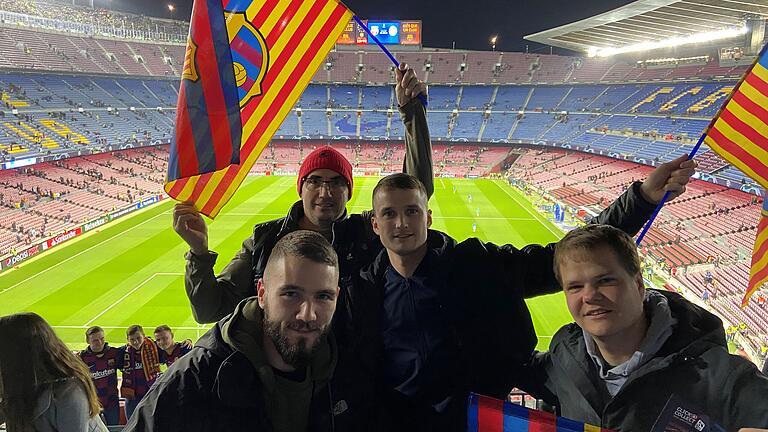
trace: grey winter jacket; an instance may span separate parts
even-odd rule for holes
[[[84,390],[73,378],[45,385],[45,388],[38,397],[33,414],[33,426],[36,432],[107,432],[107,428],[98,416],[90,417],[88,400]],[[0,424],[5,423],[5,416],[0,409]]]
[[[768,379],[760,373],[754,364],[740,357],[728,354],[722,322],[718,317],[691,303],[678,294],[665,291],[658,291],[668,299],[673,318],[677,320],[671,336],[654,357],[631,374],[616,396],[611,398],[599,377],[594,363],[587,355],[582,329],[574,323],[562,327],[553,337],[549,352],[536,355],[528,371],[529,382],[522,386],[531,393],[558,407],[560,416],[615,430],[644,432],[650,430],[673,393],[677,399],[701,410],[698,414],[705,414],[729,431],[736,431],[742,427],[768,428],[768,406],[764,399],[768,394]]]

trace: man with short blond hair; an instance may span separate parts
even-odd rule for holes
[[[768,381],[751,362],[728,353],[722,320],[675,293],[645,288],[640,268],[640,261],[633,239],[621,230],[605,225],[590,225],[572,231],[556,245],[553,270],[563,290],[568,308],[575,322],[561,328],[552,339],[549,352],[535,356],[526,374],[530,382],[526,389],[557,406],[561,416],[610,429],[632,431],[649,431],[663,414],[668,400],[674,407],[683,406],[700,416],[705,415],[729,431],[745,427],[768,427],[768,405],[761,400],[768,392]]]
[[[174,335],[172,329],[167,325],[160,325],[153,332],[157,346],[159,349],[159,362],[171,366],[177,359],[190,351],[192,347],[192,341],[188,339],[182,343],[174,341]]]

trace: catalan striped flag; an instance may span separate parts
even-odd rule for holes
[[[599,427],[556,416],[550,413],[530,409],[508,402],[476,394],[470,394],[468,418],[468,432],[598,432],[610,432]]]
[[[195,0],[177,107],[175,135],[172,141],[165,191],[177,201],[193,201],[197,209],[211,218],[215,217],[237,189],[263,150],[298,99],[352,17],[352,13],[338,0]]]
[[[751,265],[750,275],[747,292],[742,301],[742,307],[746,307],[751,296],[764,284],[768,283],[768,197],[764,197],[761,219],[758,225]]]
[[[760,184],[764,189],[768,189],[768,53],[764,47],[757,59],[725,102],[718,115],[714,118],[706,132],[705,143],[727,161]]]

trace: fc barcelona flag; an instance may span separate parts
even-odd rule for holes
[[[768,53],[764,47],[757,59],[733,91],[706,132],[705,143],[727,161],[768,190]]]
[[[468,432],[611,432],[606,429],[556,416],[550,413],[530,409],[508,402],[476,394],[470,394],[469,401],[468,424]]]
[[[267,144],[298,99],[352,17],[352,13],[338,0],[195,0],[177,107],[175,133],[171,145],[168,173],[165,189],[170,196],[179,201],[193,201],[197,209],[209,217],[215,217],[237,189]]]
[[[764,198],[761,218],[758,225],[751,265],[750,275],[747,292],[742,302],[743,308],[747,305],[750,297],[764,284],[768,283],[768,197]]]

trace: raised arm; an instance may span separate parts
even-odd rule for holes
[[[610,225],[620,229],[632,236],[636,235],[650,217],[667,190],[671,192],[670,200],[684,193],[686,185],[695,171],[696,161],[686,161],[685,155],[681,157],[656,168],[644,182],[634,182],[627,190],[590,222]],[[547,245],[528,245],[520,249],[510,245],[499,246],[497,250],[489,244],[487,248],[501,254],[508,281],[518,285],[523,291],[523,296],[527,298],[559,292],[561,288],[554,276],[553,268],[554,242]]]
[[[424,185],[430,198],[434,191],[434,177],[432,161],[432,150],[426,114],[426,108],[416,97],[421,94],[427,95],[427,86],[417,78],[414,69],[402,63],[396,71],[396,89],[397,101],[401,117],[405,127],[405,137],[406,153],[403,165],[403,172],[416,176]]]
[[[190,203],[181,203],[174,206],[173,225],[175,230],[190,247],[190,251],[185,256],[187,261],[185,271],[185,287],[192,309],[195,320],[200,323],[209,323],[217,321],[233,311],[239,301],[255,293],[251,267],[253,246],[253,238],[245,239],[241,249],[217,277],[212,270],[219,254],[208,250],[207,228],[203,219]]]

